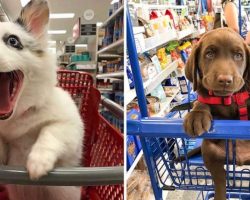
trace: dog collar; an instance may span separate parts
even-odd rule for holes
[[[212,105],[223,105],[228,106],[232,104],[232,103],[236,103],[236,104],[238,107],[239,116],[240,120],[248,120],[248,114],[246,100],[249,99],[249,92],[245,91],[246,92],[241,92],[232,94],[231,96],[222,97],[216,96],[212,96],[210,93],[210,96],[204,97],[200,95],[198,95],[198,99],[197,100],[202,103]]]

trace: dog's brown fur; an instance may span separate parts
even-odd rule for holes
[[[209,32],[202,37],[199,42],[194,48],[185,68],[186,77],[193,83],[193,87],[196,92],[204,97],[208,96],[208,91],[213,90],[216,96],[225,96],[229,93],[234,93],[240,91],[250,91],[250,53],[249,49],[242,38],[235,32],[228,28],[221,28]],[[184,120],[184,129],[192,137],[198,136],[209,130],[212,118],[221,119],[239,119],[238,107],[234,103],[229,106],[219,105],[209,105],[198,102],[195,102],[193,110],[189,113],[187,115]],[[224,169],[224,165],[226,156],[225,144],[225,140],[204,140],[201,149],[205,165],[211,174],[215,185],[215,200],[226,200],[226,174]],[[236,140],[236,161],[237,165],[250,164],[250,141]],[[219,77],[228,77],[233,81],[225,85],[224,83]],[[250,116],[250,100],[247,101],[248,111],[248,116]],[[229,147],[229,152],[232,151],[231,141]],[[228,158],[232,160],[231,152]]]

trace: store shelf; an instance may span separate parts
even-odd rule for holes
[[[95,77],[98,79],[113,78],[123,78],[124,75],[124,71],[118,71],[120,72],[107,73],[101,74],[99,74]]]
[[[177,69],[178,64],[178,60],[176,61],[175,61],[170,64],[163,70],[152,79],[148,80],[149,81],[144,82],[144,89],[145,95],[146,95],[152,92],[157,86],[161,84],[161,82],[169,76],[173,71]],[[126,95],[125,103],[126,105],[133,100],[136,96],[136,94],[135,89],[124,92]]]
[[[167,112],[168,107],[169,109],[170,104],[177,94],[179,93],[180,89],[179,87],[173,87],[174,94],[171,97],[167,97],[166,101],[161,103],[160,105],[161,109],[162,110],[158,113],[152,116],[153,117],[165,117]]]
[[[126,96],[125,101],[125,105],[127,105],[136,97],[136,93],[135,89],[133,89],[125,92]]]
[[[123,92],[120,90],[114,90],[111,88],[98,88],[98,90],[102,93],[112,93]]]
[[[60,62],[58,63],[62,65],[63,64],[64,65],[68,65],[70,63],[68,62]]]
[[[121,58],[124,56],[117,54],[99,54],[99,58]]]
[[[138,48],[137,49],[137,53],[143,53],[161,46],[164,45],[169,42],[175,40],[180,40],[190,35],[195,33],[198,34],[202,34],[193,29],[194,28],[189,28],[182,31],[177,32],[174,30],[170,30],[167,32],[162,33],[158,35],[144,39],[144,44],[143,44],[139,42],[140,47]]]
[[[199,35],[203,34],[207,31],[205,30],[207,29],[203,28],[197,31]]]
[[[112,92],[114,90],[111,88],[97,88],[99,91],[104,92]]]
[[[76,69],[79,70],[96,70],[96,62],[86,61],[76,61],[78,62],[73,62],[69,64],[72,65],[76,65]]]
[[[169,30],[169,32],[165,32],[155,36],[147,38],[144,40],[145,44],[145,48],[142,48],[140,52],[139,50],[138,53],[143,53],[147,51],[151,50],[155,48],[163,45],[171,41],[179,39],[177,37],[176,31],[174,30]]]
[[[198,31],[194,31],[196,30],[192,28],[190,28],[177,32],[178,37],[177,35],[178,40],[180,40],[188,36],[197,32]]]
[[[139,8],[142,7],[145,9],[147,8],[148,9],[186,9],[189,7],[185,5],[164,5],[150,4],[146,4],[134,3],[130,3],[128,4],[138,8],[139,6]]]
[[[126,178],[128,179],[131,175],[138,163],[142,157],[143,155],[143,151],[141,150],[134,161],[132,165],[129,169],[126,174]]]
[[[170,64],[163,70],[152,79],[149,80],[144,83],[144,89],[145,95],[146,95],[152,92],[157,86],[161,84],[161,82],[169,76],[173,71],[177,69],[178,63],[179,61],[177,60],[175,61]]]
[[[117,10],[103,23],[101,27],[102,29],[104,27],[116,18],[116,16],[120,14],[124,9],[124,5],[123,5],[119,8],[117,9],[119,10]]]
[[[217,12],[221,12],[222,8],[221,6],[214,6],[215,11]],[[246,9],[250,9],[250,5],[244,6],[242,4],[241,8]]]
[[[198,37],[205,33],[207,31],[205,30],[207,29],[203,28],[195,31],[194,32],[191,36],[193,38]]]
[[[105,47],[104,47],[98,51],[97,50],[97,55],[102,54],[102,53],[111,51],[119,47],[120,46],[122,46],[124,42],[124,39],[121,39],[117,41]]]
[[[137,26],[133,27],[133,33],[136,34],[141,33],[145,33],[145,27],[143,26]]]
[[[92,61],[74,61],[76,62],[71,62],[71,64],[78,64],[87,65],[96,64],[96,62]]]

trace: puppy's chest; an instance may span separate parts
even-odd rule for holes
[[[211,111],[211,115],[212,113],[213,118],[218,119],[232,119],[239,120],[239,106],[234,103],[233,104],[228,106],[222,105],[210,105]],[[248,101],[246,105],[248,111],[248,115],[250,119],[250,102]]]

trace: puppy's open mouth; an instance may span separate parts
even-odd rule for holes
[[[22,86],[24,77],[23,73],[19,70],[15,70],[17,71],[5,72],[0,72],[0,120],[4,120],[9,118],[11,115],[14,109],[17,98]]]

